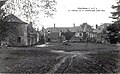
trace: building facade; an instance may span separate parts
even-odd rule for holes
[[[37,30],[32,27],[32,23],[29,23],[29,24],[25,22],[24,22],[14,15],[12,14],[9,15],[4,18],[4,20],[9,27],[9,31],[8,35],[5,40],[0,41],[3,43],[7,42],[5,43],[9,46],[29,46],[37,44],[38,41],[39,43],[39,35],[40,35],[39,31],[35,31]]]
[[[93,30],[91,26],[86,23],[81,24],[83,25],[77,26],[76,27],[75,24],[73,24],[74,26],[72,27],[54,27],[56,26],[48,28],[46,30],[47,33],[48,29],[51,33],[51,40],[54,41],[59,41],[59,34],[62,29],[62,32],[66,32],[68,28],[71,32],[75,32],[74,36],[72,37],[70,41],[73,42],[86,42],[86,40],[90,40],[89,41],[95,37],[95,33],[93,33]]]
[[[4,18],[4,20],[6,23],[6,24],[10,26],[9,29],[9,33],[7,34],[9,34],[7,38],[6,37],[7,45],[12,46],[24,46],[28,45],[27,40],[27,26],[28,24],[24,22],[12,14],[9,15]]]

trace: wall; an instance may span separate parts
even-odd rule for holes
[[[16,23],[9,23],[9,25],[13,25],[13,27],[11,29],[11,34],[10,32],[8,39],[9,37],[8,41],[8,44],[11,46],[24,46],[28,45],[27,42],[27,25],[26,24]]]

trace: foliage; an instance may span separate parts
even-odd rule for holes
[[[107,32],[108,38],[110,43],[117,43],[119,40],[120,42],[119,37],[120,39],[119,34],[119,30],[117,26],[117,24],[111,24],[111,25],[107,27],[108,33]]]
[[[106,35],[108,35],[109,42],[112,43],[116,43],[120,41],[120,33],[119,35],[120,29],[120,18],[119,20],[120,13],[119,15],[120,11],[120,7],[119,4],[120,2],[117,2],[117,6],[112,5],[112,8],[116,10],[115,12],[111,12],[112,16],[112,17],[110,18],[115,19],[114,23],[107,27],[107,30],[110,32]]]
[[[4,10],[0,9],[0,20],[1,20],[5,17],[6,13],[5,14]]]
[[[10,25],[9,25],[5,22],[1,20],[0,21],[0,41],[2,41],[3,39],[3,41],[8,37],[10,32],[10,27],[11,29]]]
[[[5,40],[8,36],[12,36],[13,34],[12,30],[14,29],[14,25],[10,25],[7,23],[8,22],[4,20],[4,18],[6,15],[13,14],[17,16],[18,17],[22,17],[28,22],[33,22],[34,24],[34,20],[35,21],[37,17],[42,16],[41,13],[46,14],[43,16],[51,17],[55,14],[53,13],[56,12],[56,8],[55,7],[56,3],[55,0],[8,0],[0,9],[0,41],[3,40]]]
[[[0,41],[5,41],[7,37],[9,37],[13,36],[13,31],[11,30],[15,29],[14,25],[11,25],[7,23],[9,22],[5,21],[6,12],[5,14],[4,10],[0,9]]]
[[[3,19],[5,15],[5,14],[4,10],[0,9],[0,42],[2,39],[3,41],[6,36],[7,38],[7,34],[6,34],[8,29],[6,28],[8,27],[3,20]]]
[[[56,8],[55,7],[56,3],[55,0],[8,0],[4,6],[2,7],[8,15],[9,14],[11,13],[16,15],[19,16],[26,18],[25,20],[29,22],[31,22],[32,20],[32,22],[36,20],[36,18],[40,18],[38,17],[43,15],[48,17],[52,17],[55,13],[53,12],[56,12]]]
[[[69,41],[73,36],[75,33],[75,32],[68,31],[68,32],[63,33],[63,34],[65,37],[65,39]]]

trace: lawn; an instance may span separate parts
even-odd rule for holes
[[[6,49],[0,50],[0,52],[5,52],[7,50],[8,52],[4,54],[3,55],[5,56],[2,56],[2,53],[0,53],[0,65],[1,63],[0,69],[0,73],[49,73],[53,72],[58,73],[86,73],[93,72],[91,73],[99,72],[97,73],[103,72],[103,73],[107,72],[108,73],[112,72],[117,72],[118,70],[118,66],[119,54],[119,50],[116,50],[116,45],[99,44],[83,43],[70,43],[70,46],[63,45],[62,43],[50,43],[49,46],[45,47],[10,47]],[[51,50],[59,51],[60,50],[65,51],[56,53],[57,52],[52,52]],[[75,51],[77,53],[69,53],[69,52],[73,52]],[[67,59],[65,61],[61,61],[65,58]],[[55,70],[56,66],[58,68]],[[91,53],[86,53],[86,52],[90,52]],[[63,53],[66,52],[68,53],[66,54],[67,53]],[[59,65],[60,63],[60,67]],[[81,52],[82,51],[84,52]],[[94,52],[96,53],[93,53]],[[79,53],[81,54],[78,54]],[[82,55],[83,54],[85,55]],[[85,58],[86,57],[88,58]]]
[[[93,53],[92,52],[83,56],[79,55],[76,55],[74,58],[68,57],[65,62],[61,64],[57,71],[54,73],[74,73],[72,74],[81,73],[119,73],[120,71],[120,66],[119,62],[120,58],[120,55],[118,50],[113,50],[111,51],[104,51]]]
[[[116,45],[100,44],[90,43],[70,43],[70,46],[66,45],[64,45],[61,43],[54,43],[52,44],[56,46],[51,46],[50,48],[54,50],[58,50],[71,51],[93,51],[91,52],[98,51],[103,51],[116,50],[117,46],[116,48]]]
[[[47,50],[35,48],[18,48],[18,51],[16,47],[16,49],[10,51],[10,53],[7,53],[6,56],[3,57],[0,61],[1,66],[0,67],[0,73],[45,73],[49,71],[50,71],[51,68],[57,63],[58,63],[61,58],[61,55],[57,53],[58,54],[50,52],[49,53],[49,49],[47,53]]]

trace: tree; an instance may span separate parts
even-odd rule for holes
[[[67,41],[65,45],[69,45],[69,42],[71,38],[72,38],[75,33],[76,32],[72,32],[68,29],[67,28],[67,32],[63,32],[62,35],[66,37],[65,38]]]
[[[5,10],[0,9],[0,41],[2,41],[6,40],[6,38],[10,35],[12,35],[11,28],[13,28],[13,25],[9,25],[7,22],[7,21],[4,20],[4,19],[6,15],[7,14],[3,11]]]
[[[39,14],[43,14],[39,16],[45,15],[43,16],[46,17],[51,17],[55,14],[56,10],[55,5],[56,7],[56,3],[55,0],[8,0],[4,6],[2,7],[8,15],[9,14],[11,13],[16,15],[20,17],[22,16],[22,17],[27,19],[24,19],[28,22],[33,22],[38,18],[39,20],[38,16]]]
[[[115,25],[117,24],[111,24],[111,25],[107,27],[108,32],[107,35],[110,43],[117,43],[119,40],[119,31],[117,26]]]
[[[4,16],[5,18],[6,12],[5,14],[4,10],[0,9],[0,20],[3,20]]]
[[[116,11],[115,12],[111,12],[112,16],[111,18],[116,20],[112,23],[114,24],[111,24],[111,25],[107,27],[107,30],[110,32],[106,35],[108,35],[108,40],[109,38],[110,43],[116,43],[120,41],[119,37],[120,39],[120,33],[119,35],[120,31],[120,0],[118,1],[116,6],[114,5],[112,5],[112,9],[116,9]]]
[[[2,9],[1,8],[2,4],[3,6],[7,0],[3,1],[0,1],[0,42],[6,40],[7,37],[11,34],[12,36],[11,28],[13,28],[13,26],[8,24],[4,19],[6,15],[5,11]]]
[[[21,17],[22,15],[22,17],[27,19],[24,19],[28,22],[33,22],[33,24],[36,19],[38,15],[38,14],[42,13],[45,14],[44,17],[51,17],[55,14],[53,13],[56,12],[56,8],[55,7],[56,3],[55,0],[8,0],[4,5],[2,4],[4,6],[0,7],[0,41],[2,41],[6,40],[6,38],[13,35],[12,30],[13,29],[15,28],[14,25],[10,25],[7,23],[8,22],[4,20],[4,18],[6,15],[13,14],[17,16],[17,17]]]

